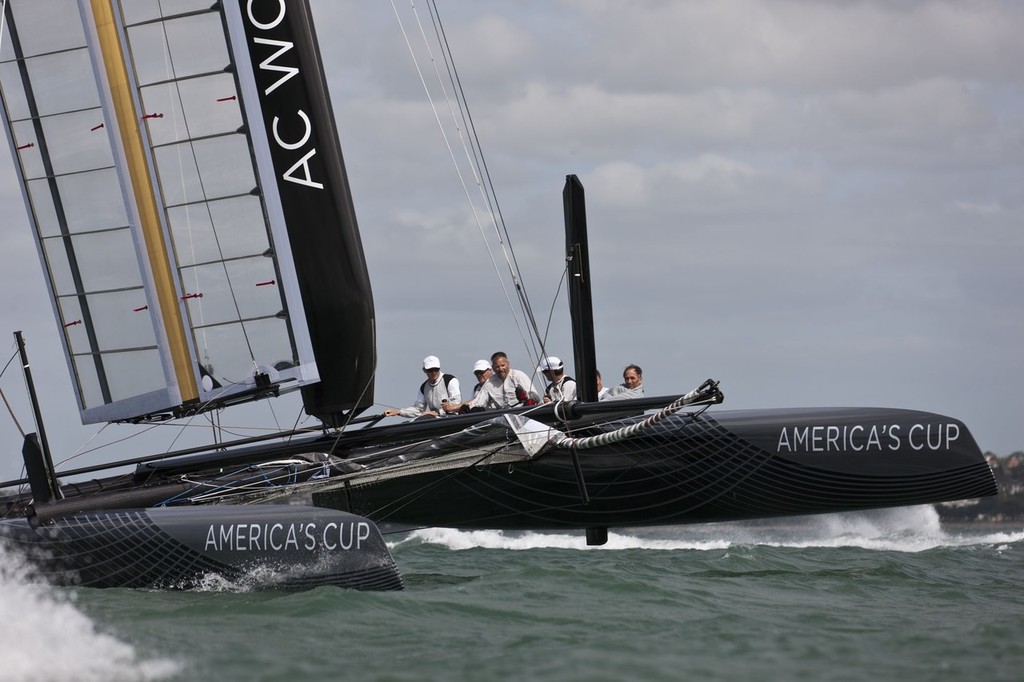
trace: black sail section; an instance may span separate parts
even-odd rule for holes
[[[310,11],[307,1],[237,0],[263,116],[263,120],[312,344],[321,381],[301,389],[306,411],[329,424],[338,424],[343,413],[363,409],[373,403],[373,378],[375,366],[375,327],[372,294],[353,204]]]

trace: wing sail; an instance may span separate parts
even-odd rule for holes
[[[326,419],[372,403],[373,309],[369,283],[307,3],[245,0],[214,4],[189,0],[120,3],[109,0],[11,0],[7,5],[0,71],[6,126],[45,271],[84,422],[127,420],[194,411],[302,386],[308,412]]]

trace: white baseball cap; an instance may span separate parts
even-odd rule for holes
[[[542,372],[546,370],[550,370],[559,371],[563,369],[563,363],[558,357],[550,356],[542,360],[538,367],[538,372]]]
[[[473,370],[475,373],[479,371],[485,371],[491,368],[491,364],[487,361],[482,359],[475,362]]]
[[[423,363],[423,369],[440,369],[441,365],[438,357],[431,355],[424,358]]]

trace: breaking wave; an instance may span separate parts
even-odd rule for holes
[[[71,680],[86,682],[150,681],[167,679],[180,672],[180,665],[167,659],[148,659],[140,657],[132,646],[109,634],[101,632],[88,616],[76,607],[76,593],[30,582],[27,578],[27,569],[17,556],[0,547],[0,618],[5,632],[0,639],[0,660],[3,666],[2,678],[27,682],[43,682]]]
[[[913,507],[745,522],[688,525],[659,528],[623,529],[609,531],[607,544],[595,547],[587,547],[582,531],[520,532],[485,530],[464,531],[442,528],[415,530],[392,544],[392,548],[421,544],[437,545],[453,550],[465,550],[474,548],[520,550],[551,548],[608,551],[634,549],[661,550],[712,550],[754,545],[801,548],[818,547],[854,547],[873,550],[905,552],[919,552],[939,547],[1002,546],[1024,541],[1024,529],[974,529],[961,533],[943,529],[934,506]]]

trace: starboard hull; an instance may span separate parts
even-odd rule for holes
[[[679,524],[825,513],[922,504],[995,495],[997,490],[993,474],[968,429],[959,421],[941,415],[907,410],[861,408],[752,410],[675,416],[624,442],[578,451],[579,475],[570,449],[553,449],[534,457],[512,460],[500,458],[501,444],[478,443],[479,460],[460,468],[422,467],[414,473],[355,478],[346,487],[313,495],[317,504],[351,511],[384,522],[422,526],[511,529],[580,528]],[[609,431],[640,421],[637,415],[585,427],[585,432]]]
[[[226,585],[230,589],[306,589],[326,585],[365,590],[402,590],[402,579],[375,523],[341,511],[296,505],[213,506],[111,510],[71,514],[37,525],[25,519],[0,520],[0,545],[27,558],[32,568],[29,575],[57,585],[170,589],[218,588]]]

